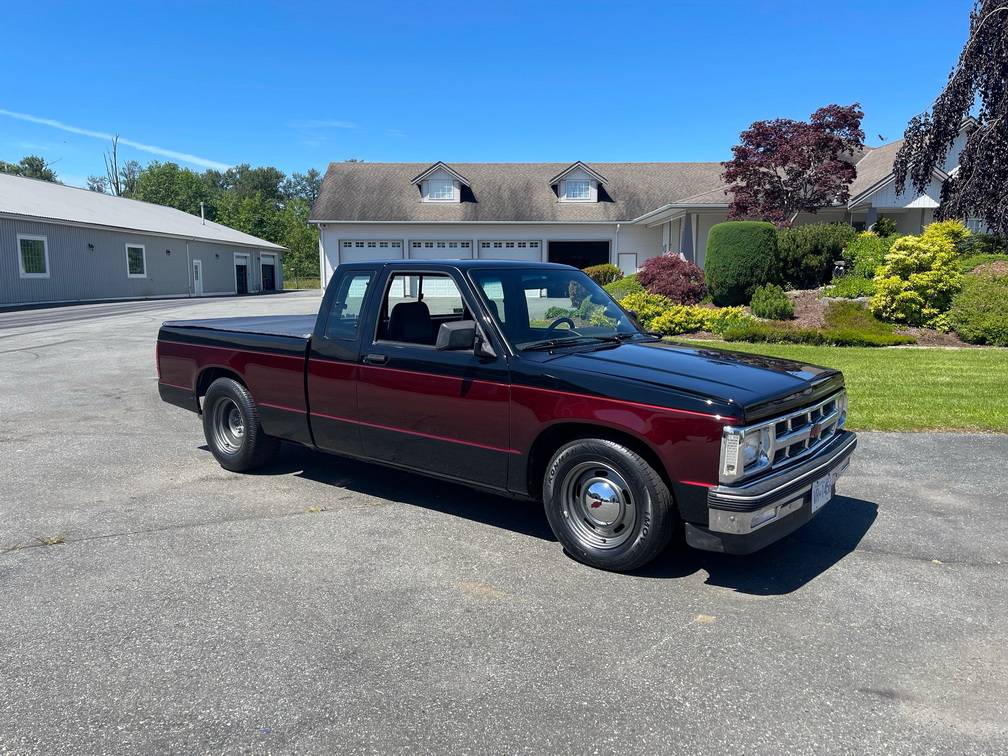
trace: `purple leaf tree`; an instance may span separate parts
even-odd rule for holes
[[[724,163],[723,179],[730,185],[728,191],[731,197],[729,215],[731,219],[756,219],[769,221],[781,226],[789,226],[800,211],[815,213],[818,209],[843,203],[849,199],[848,187],[856,176],[854,161],[864,151],[864,134],[861,128],[863,113],[858,103],[847,106],[831,104],[817,110],[807,122],[782,118],[755,122],[740,135],[740,143],[732,148],[733,159]]]

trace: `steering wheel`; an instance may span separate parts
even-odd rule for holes
[[[569,330],[574,331],[576,326],[573,320],[566,316],[561,316],[552,321],[548,327],[548,330],[556,330],[559,325],[564,323],[568,324]]]

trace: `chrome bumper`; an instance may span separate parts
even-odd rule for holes
[[[793,467],[775,472],[754,481],[739,485],[714,487],[708,490],[708,524],[706,528],[695,525],[687,526],[687,541],[701,549],[742,553],[754,551],[792,532],[816,514],[811,511],[811,493],[813,482],[828,475],[832,476],[831,489],[835,486],[836,478],[846,470],[857,442],[855,433],[843,431],[825,447]]]

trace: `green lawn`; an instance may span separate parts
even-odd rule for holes
[[[849,398],[849,428],[860,429],[908,431],[930,429],[1008,432],[1008,349],[870,348],[712,342],[701,342],[705,345],[785,358],[840,369],[844,372]]]

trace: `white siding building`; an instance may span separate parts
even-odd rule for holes
[[[340,262],[379,259],[481,258],[563,262],[581,267],[608,262],[631,274],[649,257],[673,251],[703,266],[710,227],[727,219],[729,201],[720,163],[578,163],[569,164],[525,163],[410,164],[406,163],[331,163],[310,220],[320,228],[320,263],[324,285]],[[870,228],[880,216],[892,217],[901,233],[917,233],[932,220],[944,179],[957,168],[959,151],[975,121],[968,120],[944,167],[924,194],[895,195],[892,167],[900,141],[869,149],[856,161],[857,177],[851,185],[849,203],[798,216],[797,223],[848,222],[859,228]]]

